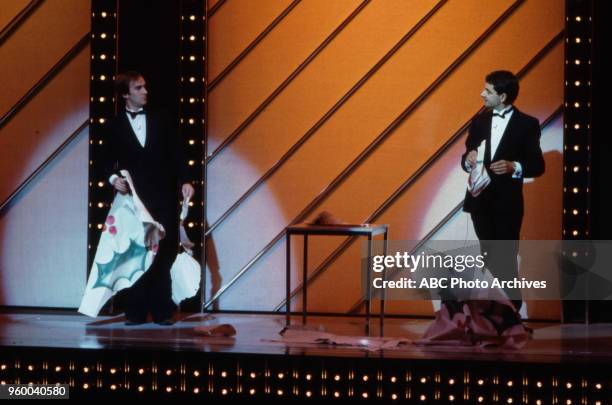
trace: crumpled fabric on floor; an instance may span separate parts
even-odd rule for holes
[[[519,349],[525,346],[532,335],[532,331],[522,324],[520,317],[510,301],[496,301],[478,300],[461,302],[451,301],[444,301],[441,308],[436,314],[436,318],[428,328],[421,339],[414,343],[418,345],[478,346],[483,348],[496,347],[507,349]]]
[[[329,333],[323,331],[291,328],[284,328],[279,334],[283,337],[280,339],[265,340],[268,341],[289,344],[318,344],[360,348],[374,351],[396,348],[410,343],[410,340],[405,338],[389,337],[346,336]]]

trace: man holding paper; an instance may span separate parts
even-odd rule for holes
[[[165,238],[160,241],[159,248],[150,269],[131,287],[126,292],[126,316],[128,325],[134,325],[146,322],[147,314],[151,313],[154,322],[163,325],[170,325],[175,307],[171,299],[170,268],[177,253],[178,239],[178,215],[179,185],[183,199],[190,199],[195,191],[187,180],[188,176],[185,162],[182,156],[177,126],[158,114],[145,110],[148,94],[145,80],[140,73],[129,71],[118,75],[116,82],[117,95],[124,105],[109,126],[108,142],[109,146],[109,182],[118,193],[125,194],[134,191],[139,195],[152,217],[165,228]],[[125,178],[118,172],[123,169],[131,174],[135,191],[131,189]]]
[[[477,236],[482,241],[505,240],[504,246],[498,245],[494,252],[489,250],[490,245],[481,246],[488,256],[488,267],[495,276],[502,280],[510,280],[518,275],[517,253],[524,208],[522,189],[523,179],[541,176],[545,169],[545,164],[540,146],[540,125],[537,119],[518,110],[513,104],[519,92],[519,83],[515,75],[507,71],[495,71],[486,76],[484,89],[481,94],[487,110],[475,118],[471,124],[466,142],[466,152],[462,155],[461,166],[463,170],[471,173],[463,207],[464,211],[470,213]],[[511,292],[510,297],[518,311],[522,302],[519,290]]]

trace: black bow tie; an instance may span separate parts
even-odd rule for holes
[[[511,108],[506,110],[502,113],[493,112],[493,116],[494,116],[501,117],[499,118],[505,119],[505,116],[512,111],[513,111],[513,108]]]
[[[133,119],[135,119],[137,115],[142,114],[142,115],[146,115],[146,111],[144,109],[142,110],[136,111],[138,112],[133,112],[126,109],[126,111],[130,116]]]

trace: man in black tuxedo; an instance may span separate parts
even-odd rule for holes
[[[158,251],[150,268],[134,285],[125,291],[125,304],[126,324],[134,325],[146,322],[147,314],[151,313],[154,322],[164,325],[171,325],[175,306],[171,298],[170,268],[176,256],[178,247],[178,218],[179,184],[182,184],[182,198],[192,197],[194,190],[192,185],[187,182],[186,164],[182,157],[177,127],[161,116],[145,110],[148,94],[145,80],[140,73],[131,71],[118,75],[115,85],[117,96],[125,105],[121,107],[117,116],[109,125],[108,141],[109,149],[109,181],[117,192],[124,194],[131,191],[126,180],[119,174],[119,170],[127,170],[130,174],[137,193],[154,219],[163,225],[166,235],[159,245]]]
[[[519,92],[519,83],[515,75],[507,71],[495,71],[486,76],[484,88],[481,95],[488,110],[473,119],[466,142],[466,151],[462,156],[461,167],[469,172],[476,167],[477,149],[483,140],[486,141],[484,157],[484,165],[491,180],[490,184],[476,197],[467,191],[464,203],[464,211],[470,213],[476,233],[481,242],[481,250],[487,253],[486,263],[493,275],[502,280],[511,280],[518,275],[517,256],[524,208],[522,191],[523,179],[541,176],[546,168],[539,142],[541,135],[539,121],[515,108],[513,104]],[[506,289],[518,312],[522,304],[520,289]],[[486,241],[504,240],[503,244]]]

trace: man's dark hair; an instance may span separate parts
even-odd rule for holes
[[[508,96],[504,104],[508,105],[513,103],[517,97],[519,92],[519,83],[517,78],[512,72],[508,71],[501,70],[492,72],[486,76],[485,81],[493,86],[496,92],[500,95],[504,93]]]
[[[130,83],[144,76],[136,71],[127,71],[117,75],[115,82],[115,90],[117,95],[121,96],[129,94]]]

